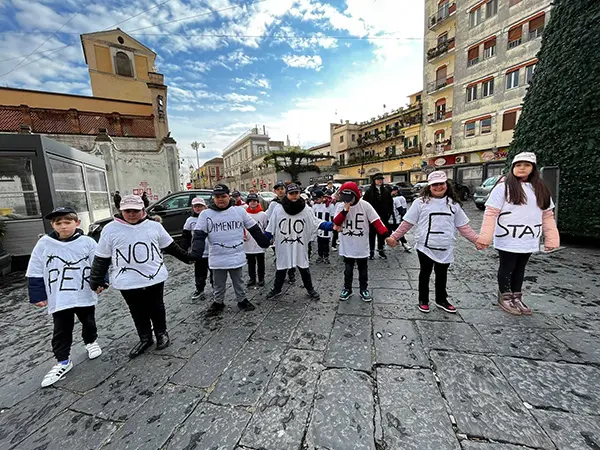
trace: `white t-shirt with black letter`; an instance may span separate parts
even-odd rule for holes
[[[97,294],[90,289],[89,280],[91,268],[97,245],[93,239],[87,236],[83,236],[71,241],[60,241],[46,235],[39,240],[33,249],[25,277],[38,278],[43,278],[47,297],[49,315],[59,311],[79,307],[95,306],[97,302]]]
[[[244,252],[247,254],[258,254],[265,253],[265,249],[259,246],[258,244],[249,232],[246,232],[245,237],[246,239],[244,243]],[[268,220],[265,212],[261,210],[259,212],[252,214],[248,213],[259,225],[263,232],[266,228]]]
[[[96,252],[97,256],[105,258],[111,257],[111,264],[109,272],[110,284],[116,289],[121,290],[136,289],[153,285],[166,281],[168,277],[168,272],[165,266],[161,249],[168,247],[174,241],[160,223],[148,219],[137,225],[133,225],[121,220],[117,219],[104,226]]]
[[[335,211],[335,206],[332,204],[327,205],[323,202],[319,204],[314,204],[312,208],[314,215],[321,220],[328,222],[332,222],[334,217]],[[332,235],[332,231],[322,230],[319,229],[317,232],[318,237],[330,239]]]
[[[342,224],[339,234],[339,255],[351,258],[367,258],[369,255],[369,225],[380,218],[373,206],[364,200],[360,199],[356,204],[351,207]],[[345,205],[343,202],[337,202],[334,217],[335,217],[344,209]]]
[[[500,214],[497,219],[494,235],[494,247],[499,250],[517,253],[531,253],[539,251],[540,243],[540,238],[542,234],[542,218],[543,212],[538,206],[534,190],[530,183],[521,183],[526,196],[526,203],[522,205],[515,205],[506,201],[505,196],[506,183],[499,183],[491,192],[485,205],[500,209]],[[549,209],[555,208],[552,200]]]
[[[246,258],[244,250],[244,228],[248,229],[252,227],[257,223],[247,212],[244,207],[231,207],[219,211],[211,209],[207,209],[201,212],[198,219],[195,230],[200,230],[206,232],[207,236],[205,246],[209,246],[209,267],[212,269],[233,269],[243,267],[246,263]]]
[[[456,228],[468,224],[469,220],[460,205],[455,203],[447,197],[441,198],[431,198],[425,201],[421,198],[415,200],[402,220],[415,225],[416,244],[415,248],[436,262],[444,264],[453,263],[453,252],[456,240]]]

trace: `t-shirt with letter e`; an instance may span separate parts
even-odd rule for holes
[[[341,230],[339,233],[339,255],[344,257],[361,259],[369,257],[369,224],[381,219],[371,204],[361,199],[357,203],[351,206],[341,226]],[[345,208],[344,202],[337,202],[334,218]]]
[[[419,198],[414,201],[403,220],[415,226],[416,242],[415,248],[436,262],[444,264],[449,264],[453,262],[453,252],[456,240],[456,229],[469,223],[468,218],[459,204],[446,197],[442,198],[430,198],[426,200]]]
[[[538,207],[535,192],[530,183],[521,183],[526,197],[526,203],[522,205],[516,205],[506,201],[505,192],[506,187],[505,183],[499,183],[491,192],[485,205],[499,209],[500,213],[497,219],[494,235],[494,245],[495,249],[516,253],[533,253],[539,251],[540,243],[540,238],[542,234],[542,221],[543,211]],[[554,209],[554,204],[551,200],[549,210]]]

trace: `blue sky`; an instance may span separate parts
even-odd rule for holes
[[[90,95],[89,79],[78,34],[119,27],[158,53],[157,70],[164,74],[169,88],[169,118],[171,131],[185,157],[196,157],[189,145],[194,140],[206,143],[201,160],[216,156],[239,135],[255,125],[265,125],[272,139],[285,140],[288,135],[291,142],[305,147],[329,141],[329,123],[342,120],[361,121],[382,113],[384,103],[388,110],[407,104],[407,95],[422,89],[424,0],[131,0],[107,0],[103,2],[80,0],[0,0],[0,84],[4,86]]]

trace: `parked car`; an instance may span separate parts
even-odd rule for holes
[[[398,186],[400,195],[404,196],[405,199],[409,202],[413,201],[420,191],[420,190],[415,189],[415,187],[408,182],[403,181],[397,182],[393,185]]]
[[[265,201],[269,202],[276,198],[276,194],[274,192],[266,191],[261,191],[263,192],[259,192],[259,194]]]
[[[174,238],[179,238],[186,220],[191,214],[191,201],[196,197],[202,197],[208,204],[212,199],[212,190],[204,189],[195,189],[193,190],[181,191],[170,194],[148,207],[146,211],[149,216],[160,216],[162,219],[162,223],[167,232]],[[106,224],[112,221],[114,217],[110,217],[95,222],[90,225],[88,235],[98,241],[102,230]]]
[[[462,184],[450,179],[447,180],[451,182],[459,199],[466,202],[470,195],[470,191],[468,186]],[[418,197],[424,188],[427,186],[428,182],[426,181],[422,181],[414,184],[415,193],[416,193],[415,197]]]
[[[314,189],[314,184],[309,186],[303,191],[310,196],[311,194]],[[337,193],[337,192],[341,186],[341,184],[339,183],[333,183],[333,194]],[[318,186],[323,192],[327,189],[327,183],[319,183]]]
[[[478,187],[475,190],[473,198],[475,204],[478,209],[483,210],[485,209],[485,203],[487,200],[491,191],[495,186],[500,178],[500,175],[496,175],[488,178]]]

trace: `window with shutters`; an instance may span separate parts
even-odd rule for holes
[[[498,10],[498,0],[489,0],[486,4],[486,19],[491,17],[497,14]]]
[[[503,122],[502,131],[506,131],[515,129],[517,118],[517,111],[512,111],[510,112],[505,112],[503,116]]]
[[[508,33],[508,49],[511,49],[516,47],[522,44],[522,25],[518,25],[518,26],[511,28]]]
[[[115,55],[115,69],[117,75],[128,77],[133,77],[133,68],[132,63],[129,57],[126,53],[118,51]]]
[[[535,70],[537,64],[532,64],[526,67],[526,84],[529,84],[531,81],[533,77]]]
[[[482,90],[482,97],[486,97],[490,96],[494,94],[494,79],[492,79],[482,83],[482,87],[481,92]]]
[[[342,143],[344,142],[344,137],[345,136],[341,135],[340,136],[339,142]]]
[[[467,67],[471,67],[479,62],[479,46],[476,46],[468,50],[468,58]]]
[[[492,57],[496,55],[496,38],[494,37],[484,43],[484,56],[483,54],[484,59],[487,59]]]
[[[519,85],[519,76],[520,70],[517,69],[517,70],[510,72],[506,74],[506,90],[512,89],[518,87]]]
[[[469,24],[471,28],[472,28],[478,25],[482,22],[482,9],[483,8],[479,7],[476,9],[471,11],[469,15]]]
[[[445,137],[445,130],[437,130],[435,133],[435,143],[438,144],[443,142]]]
[[[470,122],[465,124],[465,136],[467,137],[471,137],[475,135],[475,122]]]
[[[446,101],[445,99],[437,101],[436,104],[436,111],[435,115],[436,121],[444,120],[446,115]]]
[[[486,118],[481,120],[480,125],[480,132],[482,135],[491,133],[492,119],[490,118]]]
[[[529,35],[527,39],[532,40],[542,36],[545,24],[545,14],[543,14],[529,21]]]
[[[467,103],[471,102],[477,99],[478,97],[478,85],[474,85],[467,88]]]

